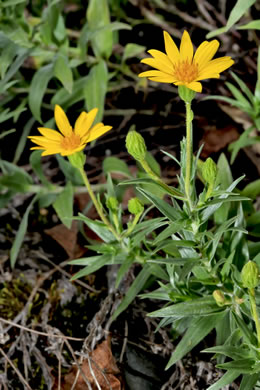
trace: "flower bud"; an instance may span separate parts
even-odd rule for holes
[[[215,182],[217,174],[217,166],[214,161],[210,158],[206,158],[208,159],[203,163],[202,168],[202,176],[206,183],[213,185]]]
[[[110,198],[109,196],[106,202],[106,205],[108,208],[109,209],[113,212],[117,212],[118,206],[118,202],[116,198],[112,196]]]
[[[126,147],[128,151],[128,153],[138,161],[141,161],[145,159],[147,149],[146,148],[145,142],[143,138],[139,133],[134,130],[130,130],[127,135],[126,140]]]
[[[259,282],[259,276],[258,278],[259,273],[259,269],[256,263],[252,261],[248,261],[243,267],[241,273],[241,278],[243,286],[247,288],[255,288],[258,286]]]
[[[178,87],[178,93],[180,97],[183,101],[187,103],[191,103],[196,94],[196,92],[183,85],[179,86]]]
[[[138,198],[133,198],[129,200],[128,205],[128,210],[130,213],[135,215],[140,214],[143,212],[144,208],[143,204],[142,204]]]
[[[226,304],[226,300],[224,295],[222,291],[220,290],[214,290],[213,294],[213,298],[214,298],[218,306],[222,307],[223,306]]]

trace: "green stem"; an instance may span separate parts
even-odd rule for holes
[[[185,186],[185,191],[187,199],[191,209],[192,209],[192,204],[190,196],[191,191],[190,184],[191,179],[192,157],[193,153],[192,140],[192,114],[191,105],[189,102],[185,102],[186,110],[186,165]]]
[[[96,209],[101,219],[108,228],[113,234],[118,241],[121,241],[121,237],[120,236],[116,231],[104,214],[102,208],[98,202],[92,189],[86,174],[83,168],[78,168],[80,172],[83,179],[85,185],[91,198]]]
[[[127,237],[131,234],[139,220],[142,214],[143,213],[140,213],[135,215],[133,220],[125,234],[125,237]]]
[[[249,294],[251,309],[252,314],[255,324],[257,335],[258,344],[258,348],[260,348],[260,324],[258,315],[257,310],[256,302],[255,297],[255,292],[253,288],[249,288],[248,290]]]
[[[161,180],[161,178],[156,175],[152,170],[146,161],[147,160],[139,160],[139,161],[143,168],[150,177],[162,187],[169,193],[178,198],[183,199],[183,194],[180,192],[170,187],[165,183]]]

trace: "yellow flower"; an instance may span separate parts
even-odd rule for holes
[[[29,136],[28,138],[38,146],[30,148],[33,150],[44,150],[41,156],[56,154],[60,154],[63,156],[68,156],[84,149],[86,144],[96,139],[111,129],[111,126],[104,126],[101,122],[91,127],[98,111],[97,107],[93,109],[88,113],[84,112],[80,114],[75,123],[74,129],[73,130],[64,111],[59,105],[55,105],[54,115],[57,126],[60,132],[48,128],[40,127],[38,129],[42,136]]]
[[[183,33],[179,50],[176,45],[168,33],[164,30],[164,37],[166,54],[157,50],[149,50],[148,52],[154,58],[147,58],[140,61],[157,69],[143,72],[139,74],[139,77],[148,77],[148,79],[159,82],[168,83],[172,83],[178,86],[183,85],[192,90],[198,92],[202,92],[202,86],[200,80],[211,78],[219,78],[219,73],[230,67],[234,62],[230,57],[226,56],[212,60],[219,46],[219,42],[216,39],[210,42],[206,41],[202,42],[194,54],[193,46],[189,35],[187,31]]]

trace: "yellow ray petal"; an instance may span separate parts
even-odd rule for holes
[[[46,138],[42,137],[38,136],[40,137],[30,137],[32,142],[39,146],[43,146],[44,148],[53,147],[59,147],[59,143],[58,143],[55,141],[46,140]]]
[[[64,136],[69,136],[72,132],[72,128],[65,113],[62,108],[58,105],[55,105],[55,107],[54,114],[56,123],[58,128]]]
[[[86,122],[87,118],[87,114],[86,112],[82,112],[77,119],[74,126],[74,130],[75,134],[80,135],[80,131],[83,127],[84,129],[84,123]]]
[[[47,128],[39,127],[38,129],[39,131],[45,138],[56,141],[61,141],[63,137],[60,133],[54,130]]]
[[[71,154],[73,154],[84,149],[85,145],[84,143],[83,145],[81,145],[78,147],[72,150],[64,150],[59,153],[63,156],[73,155]]]
[[[61,150],[53,149],[46,149],[41,155],[41,156],[45,156],[50,155],[57,154],[61,152]]]
[[[98,128],[93,127],[90,131],[89,136],[87,140],[88,143],[96,139],[107,132],[112,129],[112,126],[104,126],[100,127],[96,127]]]
[[[186,84],[187,87],[196,92],[200,92],[202,91],[202,87],[201,83],[197,82],[193,81],[195,82],[192,82],[188,84]]]
[[[173,65],[169,66],[165,63],[157,59],[151,58],[145,58],[147,59],[143,59],[141,62],[151,66],[157,69],[167,73],[172,74],[173,72]]]
[[[148,53],[153,56],[155,60],[158,60],[162,62],[167,66],[171,68],[172,68],[173,64],[169,57],[164,53],[160,51],[155,49],[150,49],[152,50],[148,50]]]
[[[35,147],[31,147],[30,150],[39,150],[46,149],[44,147],[36,146]]]
[[[82,116],[82,114],[80,115],[75,124],[75,134],[77,134],[81,136],[79,137],[83,137],[88,131],[92,125],[94,121],[98,111],[98,108],[94,108],[88,113],[84,113],[87,115]]]
[[[200,74],[205,71],[209,72],[214,73],[214,74],[219,73],[225,70],[234,64],[234,62],[230,57],[226,56],[227,57],[221,57],[208,62],[207,65],[206,65],[199,69],[199,74]]]
[[[174,64],[180,60],[180,54],[178,49],[176,45],[172,39],[168,32],[164,31],[164,35],[165,49],[168,56],[173,64]]]
[[[189,35],[187,31],[185,30],[183,33],[180,46],[180,61],[185,61],[187,60],[191,63],[193,56],[193,46]]]
[[[199,46],[195,53],[193,62],[197,63],[199,67],[202,66],[204,66],[206,64],[212,59],[216,52],[219,46],[219,42],[216,40],[210,41],[212,42],[205,41]]]
[[[197,77],[195,81],[196,81],[212,78],[217,78],[217,79],[221,76],[217,73],[213,73],[209,71],[205,72],[207,71],[201,71],[203,72],[199,73],[198,78]]]
[[[148,78],[152,81],[166,83],[175,83],[176,79],[172,76],[173,77],[169,76],[166,76],[166,75],[164,76],[150,77]]]
[[[148,77],[165,76],[170,76],[166,73],[161,71],[155,70],[149,70],[151,71],[146,71],[139,74],[138,77]]]

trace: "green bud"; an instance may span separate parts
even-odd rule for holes
[[[108,197],[108,199],[106,201],[106,205],[108,208],[109,209],[113,212],[117,212],[118,208],[118,202],[116,198],[111,196],[112,197]]]
[[[217,173],[217,166],[214,161],[210,158],[206,158],[208,159],[203,163],[202,168],[202,176],[206,183],[208,183],[212,185],[214,185],[216,179]]]
[[[247,288],[255,288],[258,286],[259,282],[259,276],[258,278],[259,273],[259,269],[256,263],[252,261],[248,261],[243,267],[241,273],[241,278],[243,286]]]
[[[224,295],[222,291],[220,290],[214,290],[213,294],[213,298],[214,298],[218,306],[222,307],[223,306],[226,304],[226,300]]]
[[[141,161],[145,159],[146,154],[147,150],[144,139],[143,138],[139,133],[134,130],[130,130],[127,135],[126,140],[126,147],[128,151],[128,153],[138,161]]]
[[[78,151],[80,152],[76,152],[71,155],[68,156],[68,159],[72,166],[77,167],[75,168],[81,169],[83,168],[86,160],[86,156],[85,156],[83,151]]]
[[[128,205],[128,210],[130,213],[135,215],[140,214],[143,212],[144,208],[143,204],[142,204],[138,198],[133,198],[129,200]]]
[[[178,87],[178,93],[180,97],[183,101],[187,103],[191,103],[196,94],[196,92],[187,87],[183,85],[179,86]]]

